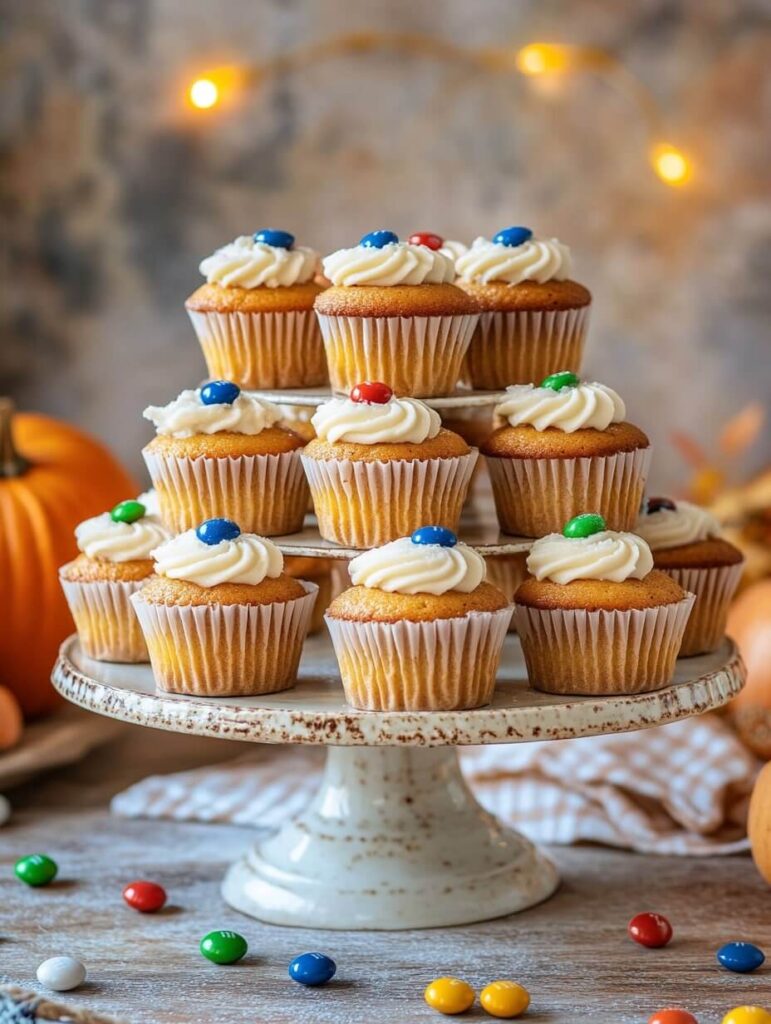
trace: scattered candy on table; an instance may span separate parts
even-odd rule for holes
[[[734,1008],[725,1015],[721,1024],[771,1024],[771,1013],[765,1009],[757,1006],[746,1005]]]
[[[648,1019],[648,1024],[698,1024],[697,1018],[687,1011],[679,1008],[666,1008],[656,1012]]]
[[[530,1003],[530,995],[524,987],[510,980],[497,980],[486,985],[480,994],[480,1004],[487,1013],[498,1018],[509,1019],[517,1017],[524,1013],[528,1008]]]
[[[627,930],[630,937],[636,942],[649,948],[659,948],[664,946],[672,939],[673,931],[670,922],[663,916],[657,913],[646,912],[637,915],[630,920]]]
[[[163,887],[154,882],[143,880],[137,880],[125,886],[122,893],[124,901],[132,908],[143,913],[154,913],[161,909],[166,904],[167,894]]]
[[[200,943],[200,951],[204,957],[214,963],[223,965],[232,964],[240,960],[246,955],[248,948],[247,942],[241,935],[230,930],[215,930],[203,937]]]
[[[350,400],[356,403],[361,403],[381,405],[387,404],[393,396],[393,391],[387,384],[376,381],[364,381],[354,386],[351,390],[349,396]]]
[[[431,982],[424,991],[424,997],[427,1004],[439,1012],[448,1015],[452,1015],[465,1012],[473,1004],[475,993],[471,986],[466,982],[460,979],[452,977],[440,977]]]
[[[319,952],[309,952],[297,956],[289,965],[288,973],[293,980],[305,986],[321,986],[330,981],[336,972],[336,963],[328,956]]]
[[[0,794],[0,826],[4,825],[10,818],[12,809],[10,803],[6,797]]]
[[[34,854],[22,858],[15,863],[14,870],[17,877],[31,887],[38,887],[45,886],[51,883],[57,875],[58,869],[56,862],[45,854]]]
[[[726,943],[716,953],[717,960],[725,969],[738,973],[748,973],[754,971],[764,963],[765,956],[761,949],[753,944],[740,941]]]
[[[82,962],[69,956],[57,956],[43,961],[37,969],[36,975],[40,984],[54,991],[67,991],[78,987],[83,984],[86,978],[86,969]]]

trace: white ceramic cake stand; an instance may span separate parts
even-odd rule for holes
[[[500,823],[477,803],[460,774],[457,745],[515,743],[637,730],[695,715],[726,703],[741,688],[744,670],[735,646],[728,640],[712,655],[679,661],[673,685],[655,693],[634,696],[577,698],[544,694],[528,689],[518,638],[507,638],[494,702],[486,708],[462,712],[362,712],[346,706],[328,637],[311,637],[305,646],[297,688],[266,697],[213,699],[169,695],[156,691],[150,667],[101,663],[87,659],[74,635],[63,644],[53,675],[55,687],[73,703],[111,717],[165,730],[262,743],[327,745],[326,768],[317,793],[307,810],[260,843],[228,870],[223,887],[224,899],[237,910],[271,923],[335,929],[401,929],[462,924],[520,911],[550,896],[559,884],[555,867],[528,840]]]

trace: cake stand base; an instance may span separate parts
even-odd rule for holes
[[[307,809],[269,838],[261,842],[228,871],[222,888],[225,901],[244,914],[275,924],[328,929],[406,929],[456,925],[502,916],[525,909],[549,897],[560,882],[555,867],[525,837],[505,828],[478,804],[462,778],[456,748],[329,747],[321,788]]]

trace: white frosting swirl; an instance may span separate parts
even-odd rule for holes
[[[274,425],[281,417],[280,410],[273,403],[242,391],[233,403],[204,404],[201,400],[200,389],[186,389],[179,394],[177,398],[165,406],[149,406],[143,411],[143,416],[154,423],[158,434],[180,438],[189,437],[198,434],[211,434],[222,432],[256,435],[266,428]]]
[[[710,537],[719,537],[720,527],[716,519],[705,509],[686,501],[677,501],[675,510],[663,508],[649,514],[641,513],[636,524],[636,531],[649,545],[653,551],[677,547],[705,540]]]
[[[137,496],[136,500],[144,505],[148,515],[160,517],[160,505],[156,489],[152,488]]]
[[[496,414],[508,420],[510,426],[529,425],[541,432],[551,427],[570,433],[582,429],[605,430],[611,423],[624,421],[626,414],[625,403],[614,390],[600,383],[583,382],[574,387],[564,387],[557,391],[547,387],[539,387],[532,384],[513,385],[506,388],[507,396],[495,409]]]
[[[200,263],[200,271],[206,278],[208,283],[215,283],[227,287],[238,287],[249,289],[260,287],[272,288],[289,286],[310,281],[314,276],[318,266],[319,254],[310,248],[294,246],[291,250],[256,241],[250,236],[240,236],[230,243],[220,248]]]
[[[526,281],[542,283],[552,280],[563,281],[570,277],[572,264],[569,247],[556,239],[542,240],[531,239],[517,246],[508,246],[479,236],[467,252],[457,258],[455,266],[458,276],[466,281],[480,283],[501,282],[516,284]]]
[[[414,544],[408,536],[367,551],[354,558],[349,565],[349,573],[353,584],[388,592],[408,595],[424,593],[440,595],[449,591],[472,592],[486,577],[486,566],[483,557],[462,542],[450,547],[435,545]]]
[[[266,577],[277,578],[283,570],[283,557],[279,549],[269,540],[253,534],[243,533],[233,540],[225,540],[213,545],[206,544],[197,537],[195,530],[191,529],[171,539],[152,552],[155,562],[155,573],[171,579],[188,581],[206,588],[225,583],[259,585]]]
[[[463,255],[468,252],[469,247],[463,242],[455,240],[445,240],[438,251],[449,258],[454,262]]]
[[[153,549],[168,539],[172,535],[155,516],[146,515],[132,523],[114,522],[108,512],[81,522],[75,529],[75,536],[78,549],[91,559],[118,563],[136,560],[150,559]]]
[[[436,436],[441,428],[441,419],[438,413],[418,399],[393,397],[385,404],[355,402],[349,399],[335,398],[319,406],[311,421],[319,440],[333,442],[340,441],[360,444],[395,443],[421,443]]]
[[[584,538],[567,538],[558,533],[548,535],[536,541],[530,550],[527,560],[527,570],[538,580],[548,579],[560,584],[567,584],[574,580],[599,580],[619,582],[629,579],[643,579],[653,569],[653,559],[650,549],[644,540],[632,533],[609,531],[603,531]]]
[[[387,244],[381,248],[360,246],[339,250],[324,258],[323,267],[325,276],[336,286],[354,286],[358,285],[379,286],[414,285],[429,283],[451,283],[455,278],[454,260],[440,251],[433,250],[425,246],[399,242]]]
[[[282,421],[292,421],[304,423],[311,423],[312,419],[316,411],[317,406],[311,406],[287,404],[278,404],[277,407]]]

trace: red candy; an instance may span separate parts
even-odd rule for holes
[[[380,382],[371,382],[367,381],[354,386],[350,393],[350,399],[354,402],[360,403],[383,404],[387,404],[393,396],[393,390],[387,385]]]
[[[414,245],[421,245],[435,251],[440,249],[444,243],[444,239],[436,234],[428,232],[417,232],[409,236],[408,243]]]
[[[631,919],[627,928],[629,936],[636,942],[650,948],[657,948],[665,946],[672,939],[673,931],[671,925],[667,919],[658,913],[646,912],[637,915]]]
[[[154,913],[161,909],[166,902],[167,896],[165,889],[154,882],[139,880],[128,884],[123,890],[122,894],[125,901],[132,908],[143,913]]]
[[[698,1024],[697,1019],[689,1012],[685,1010],[673,1008],[668,1008],[656,1012],[648,1019],[648,1024]]]

